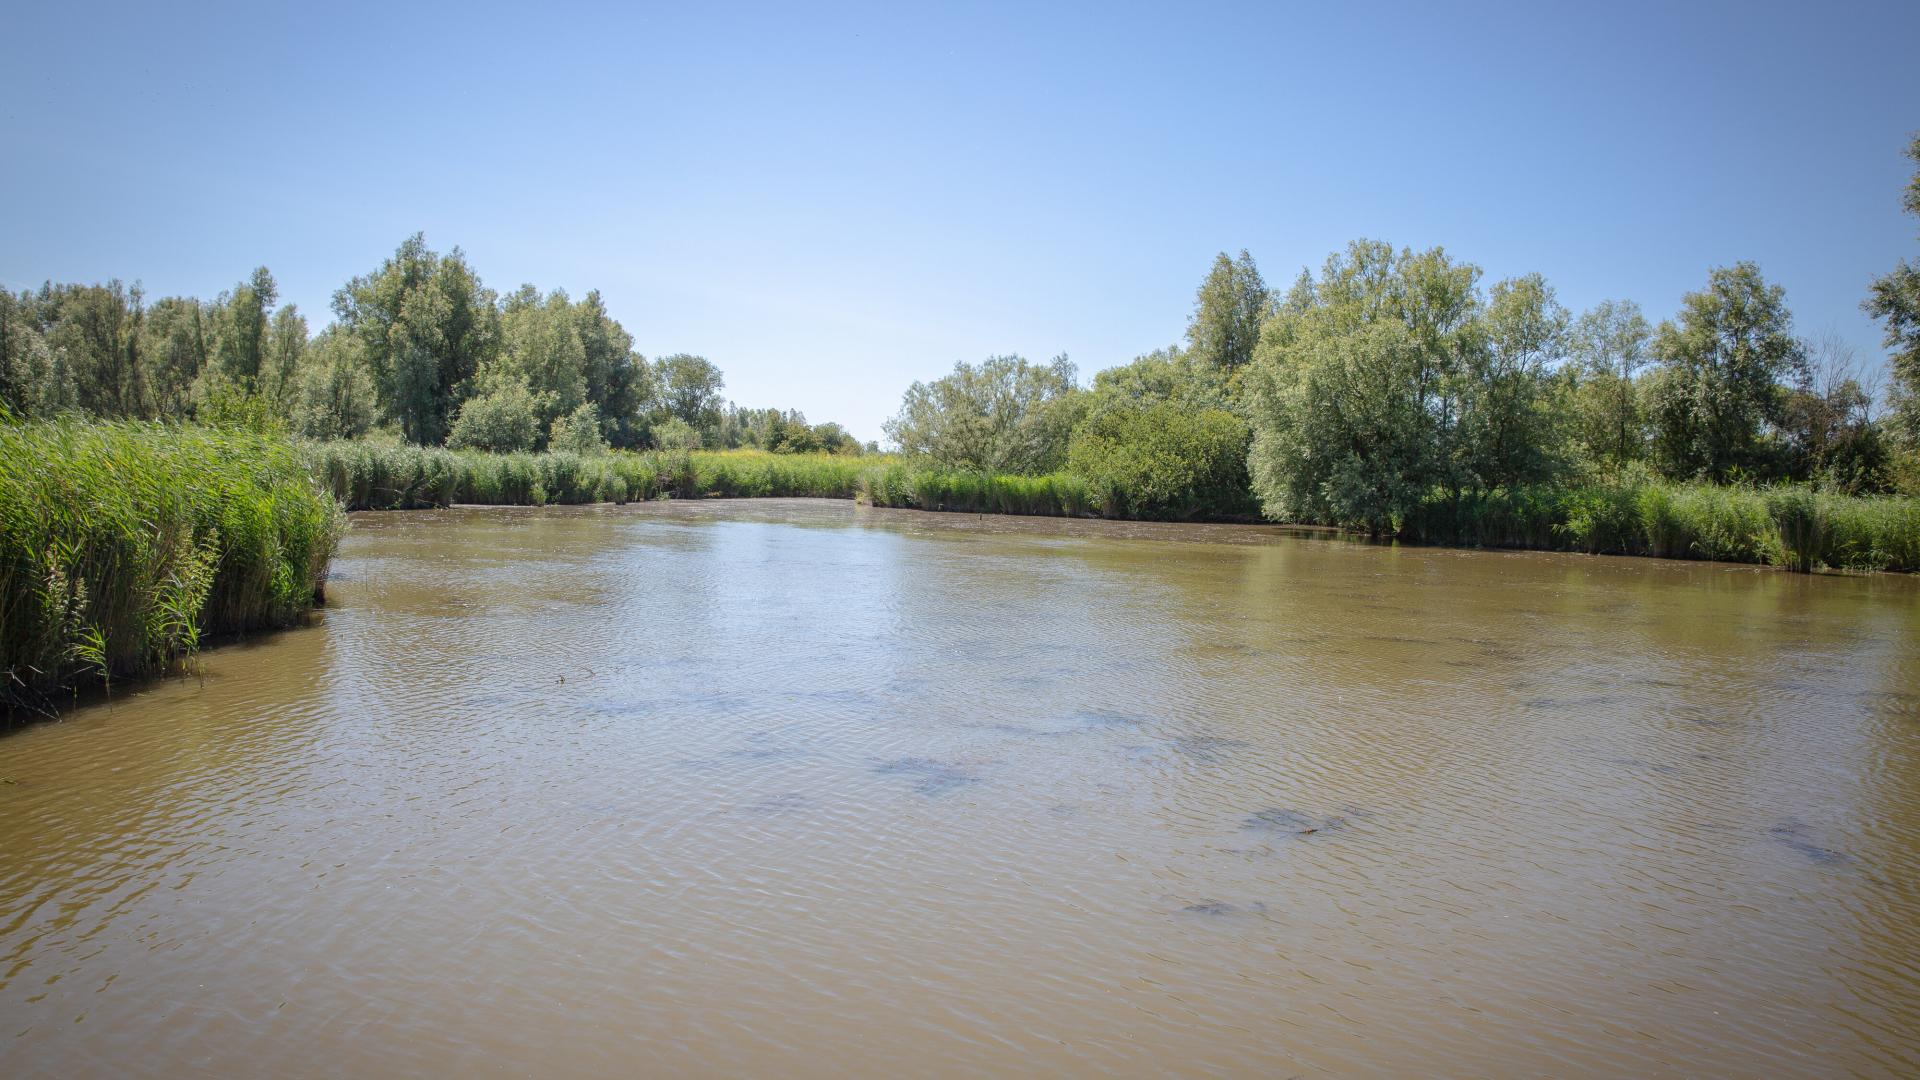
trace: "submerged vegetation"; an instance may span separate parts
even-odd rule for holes
[[[341,507],[315,483],[303,457],[283,440],[253,434],[142,423],[58,421],[0,424],[0,679],[0,706],[7,712],[50,712],[60,695],[87,683],[164,672],[195,651],[208,636],[288,625],[312,606],[345,523]]]

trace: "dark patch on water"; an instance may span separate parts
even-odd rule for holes
[[[1796,819],[1789,818],[1768,830],[1770,836],[1778,842],[1816,863],[1827,865],[1837,865],[1850,861],[1845,853],[1817,843],[1812,829]]]
[[[1649,762],[1643,759],[1635,757],[1610,758],[1607,763],[1637,771],[1650,772],[1663,775],[1673,774],[1679,771],[1675,766],[1666,764]]]
[[[1072,717],[1085,729],[1106,729],[1139,726],[1148,722],[1148,718],[1142,715],[1117,711],[1101,710],[1082,710]]]
[[[1244,740],[1216,736],[1196,735],[1178,737],[1170,741],[1170,745],[1179,753],[1194,761],[1209,764],[1225,763],[1234,759],[1236,752],[1248,749],[1251,745]]]
[[[1522,702],[1523,707],[1530,709],[1553,709],[1598,707],[1619,704],[1622,699],[1616,695],[1604,694],[1592,694],[1560,697],[1537,697]]]
[[[1245,819],[1242,824],[1243,829],[1307,836],[1346,828],[1350,822],[1346,816],[1318,816],[1298,810],[1280,807],[1270,807],[1256,812]]]
[[[1203,899],[1197,902],[1183,906],[1180,912],[1187,914],[1214,917],[1221,917],[1245,914],[1264,914],[1267,906],[1262,902],[1255,902],[1244,908],[1234,904],[1212,899]]]
[[[916,777],[913,787],[916,792],[930,797],[946,794],[977,782],[979,780],[957,765],[935,759],[910,757],[892,760],[876,766],[874,771],[884,775],[902,775]]]

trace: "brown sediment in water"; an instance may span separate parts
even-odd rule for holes
[[[934,515],[807,500],[357,515],[319,624],[203,655],[199,678],[161,682],[0,740],[0,1060],[10,1075],[224,1074],[1212,1074],[1903,1075],[1920,1061],[1920,582],[1899,576],[1813,579],[1721,564],[1359,545],[1258,527]]]

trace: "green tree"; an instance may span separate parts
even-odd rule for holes
[[[141,356],[146,369],[145,383],[155,415],[169,419],[183,419],[192,413],[195,385],[209,364],[211,332],[205,306],[192,298],[168,297],[155,302],[148,310],[141,329]]]
[[[48,410],[75,409],[95,415],[137,417],[148,415],[143,367],[138,352],[142,311],[139,287],[129,291],[117,280],[101,285],[44,286],[38,299],[43,330],[42,334],[50,359],[51,393],[42,393],[42,403]]]
[[[1452,495],[1526,486],[1552,477],[1561,465],[1561,417],[1554,407],[1552,371],[1566,356],[1570,316],[1556,301],[1553,290],[1538,273],[1493,284],[1478,317],[1481,331],[1456,354],[1458,364],[1449,366],[1444,384],[1442,424],[1450,459],[1445,485]]]
[[[376,392],[364,355],[364,344],[358,336],[337,326],[322,331],[302,353],[296,378],[292,428],[299,434],[318,439],[351,439],[361,437],[372,427],[378,411]]]
[[[542,404],[519,378],[506,378],[463,403],[457,414],[447,441],[448,446],[458,449],[474,449],[498,453],[524,452],[534,450],[543,433],[539,421]]]
[[[536,404],[536,425],[542,433],[587,402],[586,353],[572,305],[565,293],[557,290],[542,299],[532,285],[524,285],[503,302],[500,319],[501,350],[480,373],[480,382],[487,385],[516,381],[528,387]]]
[[[24,291],[16,295],[0,291],[0,403],[15,417],[47,416],[72,407],[76,394],[71,378],[50,350],[47,338],[47,311],[43,301],[52,292],[49,285],[38,295]]]
[[[278,299],[277,284],[266,267],[261,266],[231,292],[222,294],[216,301],[214,361],[220,376],[245,388],[255,388],[261,376],[263,361],[268,351],[269,315]]]
[[[1175,346],[1161,349],[1138,357],[1130,363],[1096,372],[1089,392],[1088,409],[1094,415],[1113,408],[1141,407],[1173,401],[1189,408],[1237,411],[1240,407],[1239,397],[1226,372],[1216,366],[1197,364],[1190,353]]]
[[[1876,395],[1872,378],[1863,372],[1853,349],[1833,333],[1806,345],[1808,360],[1804,374],[1786,394],[1782,429],[1790,449],[1791,475],[1796,479],[1813,481],[1824,487],[1855,494],[1884,492],[1890,484],[1891,455],[1887,440],[1872,411]]]
[[[588,400],[598,405],[602,432],[613,446],[632,447],[641,444],[645,430],[645,415],[654,407],[659,391],[653,367],[634,349],[632,336],[609,315],[600,294],[596,289],[572,307],[583,352],[583,372]]]
[[[1804,374],[1806,362],[1802,344],[1794,335],[1783,288],[1766,283],[1755,264],[1745,262],[1712,271],[1707,288],[1685,296],[1678,322],[1663,323],[1655,335],[1652,353],[1660,365],[1649,385],[1649,407],[1656,460],[1669,475],[1725,480],[1736,475],[1764,476],[1778,473],[1778,455],[1766,439],[1770,428],[1784,420],[1785,392],[1781,384]]]
[[[684,422],[710,442],[721,426],[724,378],[719,368],[703,357],[681,353],[662,357],[654,366],[664,415]]]
[[[1889,429],[1897,448],[1908,462],[1909,480],[1920,485],[1920,266],[1903,258],[1892,270],[1874,280],[1863,308],[1884,324],[1884,343],[1889,352]],[[1902,208],[1908,213],[1920,216],[1920,168],[1916,169],[1902,194]],[[1915,134],[1906,149],[1907,156],[1920,166],[1920,134]]]
[[[1616,465],[1643,458],[1646,447],[1646,418],[1638,380],[1650,357],[1651,327],[1634,302],[1608,300],[1583,314],[1573,330],[1571,348],[1575,437],[1586,456],[1593,461]]]
[[[308,323],[293,304],[287,304],[274,311],[266,332],[261,363],[256,383],[260,393],[283,412],[293,407],[299,394],[299,371],[309,342]]]
[[[422,234],[413,235],[373,273],[352,279],[334,295],[333,307],[342,327],[360,337],[384,418],[397,421],[406,440],[422,444],[437,444],[447,435],[451,419],[473,387],[472,378],[498,350],[500,317],[493,292],[485,289],[457,247],[444,258],[427,247]]]
[[[1072,433],[1068,456],[1068,468],[1086,479],[1108,515],[1147,518],[1183,518],[1245,515],[1255,510],[1248,486],[1247,458],[1250,434],[1247,426],[1237,415],[1222,409],[1194,409],[1166,400],[1148,404],[1121,404],[1091,413]]]
[[[927,457],[940,466],[1000,472],[1045,473],[1064,464],[1068,438],[1085,409],[1075,386],[1075,369],[1064,355],[1043,366],[1013,355],[991,357],[977,366],[958,362],[952,373],[931,383],[915,382],[905,394],[900,412],[883,426],[888,437],[906,454]]]
[[[1330,256],[1318,280],[1304,274],[1265,328],[1248,384],[1254,435],[1250,464],[1254,488],[1269,518],[1324,522],[1387,532],[1444,483],[1457,482],[1447,460],[1450,429],[1459,422],[1459,402],[1449,397],[1449,387],[1460,385],[1468,353],[1483,346],[1476,267],[1454,263],[1439,249],[1417,254],[1379,242],[1356,241],[1344,252]]]
[[[603,453],[608,450],[608,444],[601,432],[601,419],[598,408],[594,403],[581,403],[571,413],[552,422],[548,439],[548,450],[586,455]]]
[[[1187,331],[1191,363],[1227,375],[1237,372],[1252,360],[1263,324],[1271,312],[1272,298],[1249,253],[1243,249],[1236,260],[1220,252],[1196,293],[1196,303]]]
[[[1478,267],[1453,261],[1440,248],[1418,253],[1360,240],[1329,258],[1319,278],[1304,274],[1269,319],[1246,383],[1254,438],[1249,460],[1254,488],[1268,517],[1334,523],[1388,533],[1429,500],[1444,498],[1457,512],[1471,497],[1551,480],[1562,466],[1552,371],[1564,356],[1569,319],[1538,274],[1501,282],[1482,295]]]

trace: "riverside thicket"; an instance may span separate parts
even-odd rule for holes
[[[5,712],[50,712],[61,695],[89,683],[164,672],[194,652],[207,637],[291,624],[313,605],[346,520],[338,503],[316,483],[303,455],[283,440],[253,434],[130,422],[60,420],[0,424],[0,702]]]

